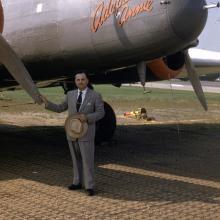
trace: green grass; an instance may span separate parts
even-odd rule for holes
[[[108,102],[113,108],[117,115],[121,115],[125,112],[134,110],[141,107],[146,108],[149,116],[154,116],[158,121],[181,120],[192,120],[197,119],[207,120],[211,123],[220,123],[220,94],[206,94],[209,108],[208,113],[203,110],[194,93],[190,91],[183,91],[173,90],[175,91],[160,89],[150,89],[152,93],[143,94],[143,89],[139,87],[126,87],[118,88],[108,85],[99,85],[95,86],[95,90],[101,93],[104,100]],[[20,113],[24,112],[43,113],[49,113],[49,111],[45,110],[44,105],[28,104],[26,103],[33,103],[33,100],[22,89],[17,91],[9,91],[3,92],[4,98],[0,100],[0,113]],[[50,88],[40,89],[40,92],[48,98],[51,102],[60,103],[64,98],[64,93],[62,87]],[[54,115],[50,116],[54,118]]]
[[[111,104],[116,110],[120,110],[131,109],[142,106],[149,107],[149,106],[157,108],[190,108],[201,109],[200,105],[194,93],[190,91],[182,91],[174,90],[174,91],[162,89],[149,89],[152,93],[143,94],[143,89],[139,87],[125,87],[117,88],[113,86],[109,85],[95,85],[95,90],[100,92],[105,100]],[[11,102],[2,100],[1,99],[0,104],[4,105],[6,103],[13,105],[26,103],[33,102],[31,98],[22,89],[17,91],[6,91],[2,93],[6,99],[11,99]],[[55,87],[53,88],[48,88],[40,89],[40,92],[44,95],[51,101],[57,103],[61,102],[64,97],[63,89],[60,87]],[[220,107],[220,94],[207,93],[206,96],[210,107],[215,106]],[[38,106],[34,105],[36,109],[40,110]],[[31,106],[26,108],[28,110]]]
[[[173,97],[180,99],[192,100],[196,97],[195,96],[194,92],[190,91],[186,91],[174,90],[173,91],[164,89],[158,89],[152,88],[147,89],[151,91],[151,93],[143,94],[143,88],[136,87],[126,86],[119,88],[107,85],[99,85],[94,88],[98,91],[106,98],[112,100],[118,99],[122,99],[130,101],[133,101],[139,99],[144,99],[147,97],[153,100],[155,99],[157,100],[161,100],[161,101],[169,99],[173,99]],[[212,101],[220,101],[220,94],[208,93],[206,93],[207,100],[208,99]]]
[[[1,93],[4,97],[6,99],[11,99],[15,102],[23,103],[26,102],[33,102],[33,101],[27,93],[23,90],[17,90],[15,91],[5,91]],[[55,88],[50,88],[40,89],[40,92],[44,95],[51,99],[53,101],[60,101],[60,100],[63,95],[63,89],[60,87],[53,87]]]
[[[177,108],[185,107],[189,107],[189,108],[198,106],[200,109],[200,106],[195,95],[193,91],[186,91],[172,90],[174,91],[163,89],[153,89],[149,88],[150,93],[143,94],[143,88],[135,87],[128,87],[116,88],[112,86],[104,86],[97,86],[94,88],[103,95],[104,99],[110,102],[132,103],[133,105],[136,103],[141,103],[154,106],[159,106],[163,107],[173,105]],[[206,93],[206,97],[209,105],[215,104],[220,106],[220,94]]]

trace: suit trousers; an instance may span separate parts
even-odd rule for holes
[[[84,185],[86,189],[93,189],[94,187],[94,149],[95,151],[94,141],[85,141],[81,142],[79,141],[73,142],[68,140],[69,147],[72,159],[73,167],[73,184],[80,184],[80,183]]]

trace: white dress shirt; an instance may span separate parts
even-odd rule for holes
[[[82,105],[85,98],[86,92],[87,94],[88,87],[85,87],[87,88],[83,90],[82,93],[82,100],[81,105]],[[81,90],[78,89],[78,93],[77,98],[78,100],[79,95]]]

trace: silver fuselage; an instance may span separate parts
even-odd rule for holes
[[[100,4],[100,0],[2,0],[5,18],[3,35],[26,64],[31,74],[35,77],[37,74],[42,77],[46,74],[52,78],[52,74],[59,73],[63,75],[68,72],[69,73],[79,68],[85,68],[93,70],[105,70],[111,68],[116,68],[135,64],[141,61],[147,61],[179,51],[189,46],[192,41],[196,39],[203,29],[207,18],[207,11],[202,9],[205,4],[203,0],[170,0],[168,4],[161,4],[160,0],[153,0],[151,10],[142,12],[128,19],[122,26],[118,25],[119,18],[123,12],[122,8],[108,17],[104,22],[100,22],[100,26],[96,32],[93,29],[94,19],[95,15],[98,22],[102,14],[101,7],[97,8]],[[130,9],[134,8],[147,0],[128,0],[124,6]],[[102,6],[108,8],[111,0],[103,0]],[[118,0],[112,0],[114,4]]]

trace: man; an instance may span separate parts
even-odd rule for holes
[[[83,182],[85,186],[86,192],[89,196],[94,196],[94,149],[95,129],[95,125],[96,121],[100,120],[104,115],[104,104],[102,98],[100,94],[88,88],[89,81],[85,73],[79,73],[75,75],[75,83],[78,89],[70,91],[67,94],[64,102],[60,104],[56,104],[49,102],[43,95],[41,98],[45,104],[46,109],[60,113],[68,109],[69,115],[77,115],[77,118],[82,122],[88,122],[88,130],[84,136],[74,141],[67,135],[67,138],[71,154],[73,165],[73,183],[69,186],[69,190],[74,190],[81,189]]]

